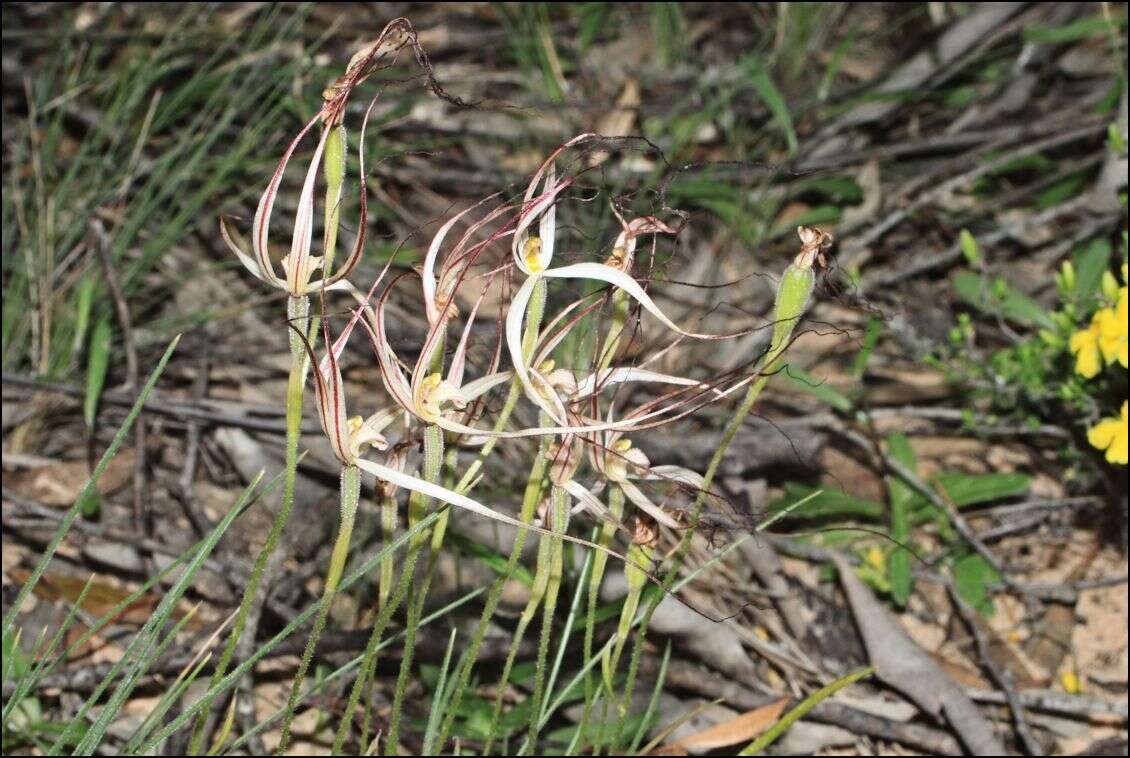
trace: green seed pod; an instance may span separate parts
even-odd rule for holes
[[[788,341],[797,323],[807,310],[815,284],[815,274],[811,266],[805,267],[793,263],[785,271],[780,281],[776,295],[775,319],[771,351],[774,357],[782,350]]]

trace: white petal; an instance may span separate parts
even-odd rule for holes
[[[264,271],[257,260],[242,250],[235,241],[228,230],[225,220],[221,216],[220,223],[221,236],[230,249],[249,272],[257,278],[269,284],[285,288],[285,282],[276,275],[272,269]]]
[[[721,336],[694,333],[684,330],[668,318],[652,300],[634,278],[619,270],[601,263],[587,262],[544,271],[543,276],[554,278],[575,279],[590,279],[602,281],[613,285],[625,291],[635,299],[650,313],[670,329],[685,336],[706,339],[719,339]]]
[[[679,524],[661,508],[648,499],[635,485],[627,481],[622,481],[619,485],[627,497],[638,507],[653,517],[657,522],[674,529],[679,529]]]
[[[577,385],[575,396],[586,396],[592,394],[596,389],[598,385],[602,388],[614,384],[630,382],[649,382],[687,386],[698,386],[703,384],[696,380],[657,372],[635,367],[607,368],[586,377]]]
[[[310,255],[312,239],[314,195],[315,184],[321,164],[321,159],[330,130],[324,129],[311,160],[299,199],[296,214],[290,254],[284,260],[288,286],[293,294],[304,294],[307,290],[311,273],[321,263],[319,258],[316,266]]]
[[[276,199],[285,168],[299,143],[309,130],[320,121],[321,117],[319,113],[311,119],[288,146],[259,202],[253,221],[252,234],[252,249],[262,271],[273,270],[270,260],[268,242],[270,219],[274,203]]]
[[[530,525],[508,515],[496,511],[470,498],[443,487],[393,469],[372,461],[362,459],[355,462],[358,467],[377,478],[407,490],[414,491],[435,499],[502,523],[561,539],[599,551],[622,561],[626,560],[625,556],[595,543],[565,534]]]

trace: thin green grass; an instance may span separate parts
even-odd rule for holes
[[[88,228],[91,218],[104,217],[110,246],[127,298],[143,298],[147,277],[167,252],[192,232],[205,210],[224,206],[223,198],[242,194],[238,188],[253,155],[293,105],[284,83],[291,80],[302,63],[284,54],[306,12],[285,12],[278,7],[255,15],[239,36],[219,35],[212,24],[216,10],[177,10],[154,43],[123,47],[95,35],[89,44],[61,33],[49,66],[27,73],[30,120],[5,126],[25,138],[16,141],[15,162],[34,166],[32,176],[10,171],[4,198],[3,276],[5,283],[4,326],[0,359],[6,371],[28,367],[53,378],[74,367],[82,354],[114,328],[108,292],[102,283]],[[88,133],[78,142],[71,141],[72,121],[89,117]],[[92,384],[100,385],[107,361],[101,359],[90,370]],[[276,65],[261,66],[262,56],[246,55],[247,50],[275,52]],[[113,59],[112,75],[107,76],[106,59]],[[198,61],[201,49],[211,53]]]

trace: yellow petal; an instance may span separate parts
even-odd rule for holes
[[[1106,450],[1114,441],[1121,423],[1119,420],[1108,418],[1102,420],[1097,424],[1087,431],[1088,441],[1096,448],[1102,450]]]
[[[1123,404],[1123,415],[1119,418],[1107,418],[1102,420],[1088,431],[1088,440],[1095,448],[1106,451],[1106,460],[1112,464],[1126,465],[1128,460],[1128,426],[1125,414],[1126,403]]]
[[[1077,331],[1071,335],[1069,342],[1069,348],[1072,353],[1077,353],[1094,345],[1095,341],[1095,334],[1091,329]]]
[[[1099,353],[1095,350],[1088,350],[1079,353],[1077,357],[1076,368],[1076,372],[1085,378],[1089,379],[1095,376],[1099,373],[1101,362]]]
[[[1104,359],[1108,363],[1112,363],[1118,357],[1120,349],[1125,345],[1127,340],[1125,323],[1120,323],[1113,309],[1107,308],[1099,311],[1096,315],[1096,319],[1099,334],[1098,343]]]
[[[1071,694],[1079,694],[1082,690],[1081,682],[1077,674],[1072,669],[1065,669],[1060,675],[1060,683],[1066,693]]]
[[[1126,424],[1123,424],[1117,433],[1111,446],[1107,448],[1106,455],[1106,460],[1110,463],[1118,465],[1127,465],[1130,460],[1130,450],[1128,450],[1128,436]]]
[[[1075,332],[1069,340],[1069,350],[1076,355],[1076,372],[1085,378],[1091,378],[1098,374],[1102,367],[1102,355],[1100,346],[1101,320],[1100,313],[1096,313],[1092,319],[1090,326],[1086,329]]]

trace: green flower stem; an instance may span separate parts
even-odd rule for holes
[[[211,679],[210,688],[214,688],[226,673],[242,635],[268,561],[275,549],[288,520],[294,498],[305,378],[309,363],[305,347],[295,330],[288,330],[291,357],[286,396],[286,432],[285,469],[282,500],[265,542],[257,557],[241,600],[237,615]],[[288,319],[301,333],[309,329],[309,298],[303,296],[288,298]],[[205,728],[211,706],[210,702],[198,714],[188,749],[190,755],[199,755],[203,744]]]
[[[592,658],[596,611],[599,600],[599,592],[609,556],[603,552],[596,552],[593,556],[593,563],[588,592],[588,603],[583,650],[583,660],[587,662]],[[587,727],[596,693],[590,672],[586,672],[584,679],[585,685],[585,702],[578,728],[583,736]],[[608,501],[610,514],[618,523],[623,517],[625,500],[623,492],[619,486],[611,482]],[[616,528],[615,523],[606,521],[602,524],[598,544],[609,547],[615,534]]]
[[[654,550],[646,546],[632,544],[628,551],[624,570],[627,579],[628,593],[623,604],[618,626],[615,644],[605,654],[603,672],[605,688],[610,696],[613,691],[613,677],[636,615],[642,593],[647,584],[648,574],[640,567],[651,565]]]
[[[769,348],[757,365],[758,379],[749,387],[741,404],[724,429],[722,438],[708,465],[703,484],[692,510],[691,525],[697,525],[715,476],[728,447],[742,425],[772,373],[779,368],[779,362],[789,344],[796,325],[807,310],[815,284],[815,275],[811,267],[811,260],[802,264],[799,260],[790,265],[783,274],[777,290],[774,327]],[[657,593],[645,609],[637,631],[622,703],[630,703],[644,642],[651,617],[673,583],[689,549],[694,531],[693,527],[686,531],[675,553],[672,565],[663,580],[663,592]],[[622,733],[627,715],[622,714],[620,722]]]
[[[486,743],[483,750],[484,755],[490,754],[501,713],[505,693],[515,659],[525,633],[546,593],[550,577],[550,565],[552,550],[552,544],[550,540],[543,538],[539,540],[535,574],[529,599],[520,617],[511,642],[511,648],[506,660],[498,685]]]
[[[406,595],[414,577],[415,567],[423,544],[428,541],[429,529],[413,536],[410,542],[401,576],[394,593],[389,597],[392,581],[394,557],[390,554],[380,561],[378,583],[378,614],[373,626],[358,673],[354,680],[346,708],[335,735],[333,754],[341,753],[353,716],[361,697],[375,670],[378,650],[385,629]],[[429,427],[425,432],[425,477],[430,466],[442,458],[443,440],[442,433],[435,427]],[[395,498],[387,497],[381,503],[382,536],[385,542],[390,542],[396,530],[397,508]],[[429,500],[413,492],[409,500],[409,528],[423,518]],[[369,690],[369,706],[363,714],[360,742],[363,748],[367,746],[370,721],[373,709],[371,690]],[[430,370],[437,371],[442,369],[444,333],[437,349],[432,355]],[[406,632],[406,651],[415,645],[415,625],[411,625]],[[430,452],[429,439],[433,446],[438,433],[438,453]],[[447,511],[438,515],[437,523],[446,525]],[[410,604],[409,615],[410,621],[414,608]],[[438,481],[438,475],[428,481]]]
[[[412,584],[416,563],[420,554],[418,550],[409,552],[404,563],[398,584],[389,602],[381,606],[365,650],[358,674],[354,681],[342,720],[339,725],[332,752],[336,755],[341,753],[352,717],[360,700],[361,695],[372,676],[377,662],[377,654],[384,631],[402,602]],[[368,744],[368,735],[371,716],[374,710],[374,705],[371,701],[368,708],[364,709],[359,743],[364,750]]]
[[[449,705],[435,743],[437,747],[442,746],[457,716],[462,697],[468,685],[473,666],[498,603],[505,585],[516,568],[529,535],[528,531],[523,529],[518,531],[506,565],[491,587],[479,621],[474,631],[465,661],[458,673],[458,681],[453,691],[452,701]],[[542,437],[525,488],[519,519],[526,523],[532,522],[539,501],[547,465],[546,454],[549,448],[549,437]]]
[[[528,536],[527,530],[519,530],[504,570],[491,586],[467,653],[459,669],[451,700],[435,741],[437,749],[442,748],[458,713],[462,697],[468,686],[473,667],[505,585],[517,567]],[[542,437],[526,485],[519,519],[525,522],[532,522],[545,473],[549,438]],[[528,361],[532,355],[544,313],[546,290],[544,280],[539,280],[535,285],[527,312],[522,347],[524,356]],[[467,470],[455,490],[464,494],[470,487],[498,438],[490,437],[484,445],[478,457]],[[494,426],[495,432],[503,430],[521,394],[520,382],[516,377],[511,384],[507,398]]]
[[[627,294],[621,290],[616,290],[612,296],[612,322],[598,358],[598,372],[610,366],[621,344],[631,303]],[[599,592],[608,558],[607,554],[599,552],[594,555],[593,571],[590,578],[583,656],[585,661],[591,660],[595,625],[595,613],[599,598]],[[585,701],[577,733],[583,738],[587,729],[596,695],[591,673],[587,670],[584,675]],[[614,484],[610,484],[609,505],[611,515],[618,521],[623,517],[624,499],[622,490]],[[615,531],[615,525],[607,522],[602,525],[598,543],[605,547],[610,547]],[[605,700],[600,730],[591,749],[594,755],[598,753],[603,740],[607,715],[607,700]]]
[[[395,535],[398,515],[395,497],[387,496],[382,498],[380,505],[382,540],[385,544],[389,544]],[[392,588],[394,555],[389,555],[381,560],[379,567],[378,596],[378,608],[382,609],[387,605]]]
[[[531,467],[531,471],[524,490],[523,501],[519,517],[522,522],[529,523],[533,521],[540,500],[548,464],[547,457],[550,441],[548,437],[542,437],[538,452]],[[485,608],[475,635],[476,641],[480,644],[490,617],[497,604],[497,597],[516,567],[528,536],[528,531],[520,530],[516,536],[514,546],[505,571],[492,586],[491,594],[496,603]],[[520,619],[519,627],[522,631],[515,634],[499,688],[500,697],[508,679],[521,638],[528,620],[523,624]],[[496,730],[501,704],[499,700],[493,713],[486,747],[482,754],[488,754]],[[537,593],[538,577],[536,574],[531,591],[530,602]],[[542,545],[539,543],[538,566],[542,566],[541,557]],[[455,708],[449,709],[449,719],[453,719]],[[473,656],[466,667],[468,676]],[[540,418],[543,423],[546,417],[543,413]],[[527,617],[524,610],[523,618]]]
[[[283,723],[280,741],[276,754],[281,756],[289,746],[291,725],[305,675],[310,665],[317,642],[324,627],[345,567],[359,498],[360,481],[359,468],[351,465],[343,467],[341,477],[341,519],[337,537],[332,551],[321,602],[315,622],[293,682]]]
[[[399,737],[399,728],[404,699],[413,661],[417,629],[422,612],[432,572],[427,571],[423,585],[413,596],[409,602],[402,659],[393,700],[389,730],[385,745],[386,754],[396,754]],[[442,474],[443,449],[444,445],[443,431],[438,426],[430,425],[424,431],[424,456],[423,477],[426,481],[439,484]],[[414,491],[409,499],[409,523],[416,523],[425,516],[432,499]],[[409,552],[419,552],[439,528],[439,524],[446,521],[447,513],[443,513],[433,530],[421,532],[410,544]]]
[[[748,389],[739,408],[726,425],[722,438],[711,459],[704,477],[704,484],[696,499],[692,523],[697,523],[708,492],[727,449],[746,418],[772,373],[778,369],[780,360],[788,346],[796,325],[807,309],[815,283],[815,276],[810,265],[804,267],[793,264],[786,269],[778,288],[775,311],[775,323],[769,349],[758,364],[757,372],[761,375]],[[692,532],[688,531],[683,541],[687,546]],[[679,566],[674,565],[672,571],[678,570]]]
[[[535,669],[535,683],[531,702],[528,743],[532,751],[536,749],[545,683],[545,670],[555,611],[559,595],[564,563],[564,541],[556,538],[550,538],[547,586],[544,599],[542,628],[539,641],[537,662]],[[555,532],[564,534],[567,528],[569,512],[568,493],[562,488],[554,485],[551,496],[551,529]]]

